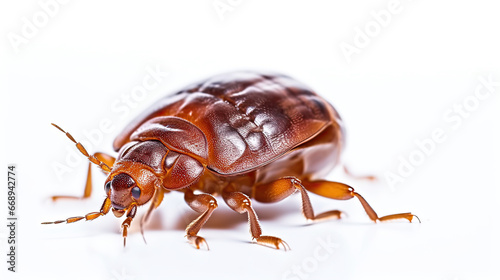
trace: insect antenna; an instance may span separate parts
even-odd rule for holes
[[[111,200],[108,198],[106,198],[99,212],[93,212],[89,213],[84,216],[81,216],[71,217],[64,220],[59,220],[52,222],[43,222],[40,224],[52,224],[67,223],[71,223],[79,221],[85,219],[86,221],[93,220],[101,216],[102,216],[106,215],[109,211],[111,207]]]
[[[76,146],[81,153],[86,157],[87,157],[89,161],[99,166],[103,171],[107,173],[111,171],[111,168],[103,162],[97,159],[94,155],[90,155],[81,143],[76,141],[71,134],[65,131],[57,125],[53,123],[51,123],[51,124],[62,132],[66,134],[66,135],[70,140],[76,144]]]

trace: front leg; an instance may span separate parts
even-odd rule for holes
[[[203,237],[197,235],[203,226],[208,220],[212,214],[214,210],[218,207],[216,200],[212,195],[208,194],[194,194],[191,189],[187,188],[185,192],[184,198],[186,202],[192,209],[201,214],[200,216],[189,224],[186,229],[186,237],[189,243],[191,243],[195,248],[200,249],[203,245],[208,250],[209,248],[207,243]]]
[[[156,209],[162,202],[164,197],[164,193],[169,191],[167,191],[161,187],[157,187],[155,191],[153,198],[151,200],[150,206],[147,211],[141,219],[140,223],[140,227],[141,233],[143,237],[144,242],[147,243],[144,234],[144,229],[145,225],[149,220],[151,216],[152,211]]]

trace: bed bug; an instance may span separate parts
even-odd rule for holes
[[[90,161],[84,197],[91,196],[91,162],[108,174],[104,186],[106,197],[99,212],[47,223],[71,223],[81,220],[93,220],[112,211],[116,217],[127,215],[121,226],[125,245],[128,229],[137,212],[137,207],[150,203],[148,210],[141,220],[141,230],[154,209],[160,205],[165,193],[172,191],[183,192],[186,203],[200,215],[186,227],[186,238],[195,248],[208,247],[206,240],[197,234],[218,207],[216,196],[220,196],[232,210],[248,216],[251,236],[256,243],[278,249],[288,250],[286,242],[279,237],[263,235],[257,215],[252,206],[252,200],[265,203],[278,202],[297,192],[301,194],[303,214],[307,220],[339,219],[342,213],[338,209],[315,215],[307,192],[337,200],[358,199],[370,219],[374,222],[405,218],[411,222],[416,216],[410,213],[402,213],[379,217],[365,199],[350,186],[340,182],[321,180],[325,175],[338,164],[345,139],[343,122],[334,107],[303,84],[285,75],[248,72],[235,72],[215,76],[160,99],[129,124],[114,140],[113,147],[118,153],[117,158],[101,153],[90,154],[71,135],[56,125]]]

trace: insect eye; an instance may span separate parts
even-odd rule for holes
[[[111,182],[109,182],[105,184],[104,189],[107,195],[110,191],[111,186]]]
[[[131,192],[132,196],[136,199],[140,199],[139,198],[141,194],[141,189],[137,186],[136,186],[132,188]]]

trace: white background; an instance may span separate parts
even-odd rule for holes
[[[500,81],[499,5],[494,1],[395,1],[351,1],[337,5],[331,1],[220,1],[234,6],[220,16],[211,1],[71,1],[51,7],[46,23],[41,1],[3,1],[0,8],[1,32],[1,169],[12,163],[17,164],[18,180],[18,273],[6,273],[6,226],[0,226],[1,270],[12,279],[210,279],[499,279],[500,273],[492,267],[499,262],[499,148],[500,86],[496,85],[488,96],[474,104],[474,91],[481,86],[480,77]],[[372,224],[357,201],[334,201],[311,195],[316,212],[340,208],[348,214],[346,219],[307,226],[300,212],[300,199],[298,195],[273,205],[254,204],[261,219],[264,234],[282,237],[293,249],[288,252],[277,251],[250,243],[246,217],[232,212],[220,201],[220,207],[200,234],[207,239],[211,251],[196,251],[184,239],[184,228],[196,216],[177,193],[167,195],[146,234],[147,245],[134,227],[124,250],[119,230],[120,221],[110,214],[97,220],[66,225],[43,225],[39,223],[98,211],[103,199],[102,183],[105,177],[95,171],[93,197],[89,200],[52,202],[47,198],[56,194],[81,195],[87,166],[83,159],[59,177],[54,170],[54,165],[65,164],[74,147],[66,137],[49,124],[54,121],[80,140],[86,140],[86,132],[96,130],[104,119],[111,123],[112,129],[87,150],[113,153],[111,143],[119,131],[135,116],[163,95],[204,77],[238,69],[269,70],[286,73],[306,83],[334,104],[345,121],[348,135],[345,163],[356,173],[377,175],[381,179],[376,182],[353,180],[337,169],[329,178],[349,183],[368,200],[380,215],[411,211],[421,218],[422,224],[410,224],[405,222]],[[124,109],[123,96],[130,96],[148,74],[148,68],[169,74],[128,111],[117,111],[113,104]],[[389,171],[398,175],[398,167],[413,154],[419,161],[413,172],[391,187],[385,176]],[[445,139],[423,157],[418,158],[419,149],[416,142],[429,138],[436,129],[443,131]],[[460,117],[451,110],[465,100],[468,104],[467,117]],[[6,183],[2,183],[0,216],[6,217]],[[386,15],[389,4],[398,7],[382,24],[375,22],[376,15]],[[340,46],[348,44],[358,49],[356,53],[346,57]],[[327,242],[336,244],[327,250],[321,244]],[[35,29],[28,30],[27,22],[36,23]],[[360,33],[371,32],[367,40]]]

